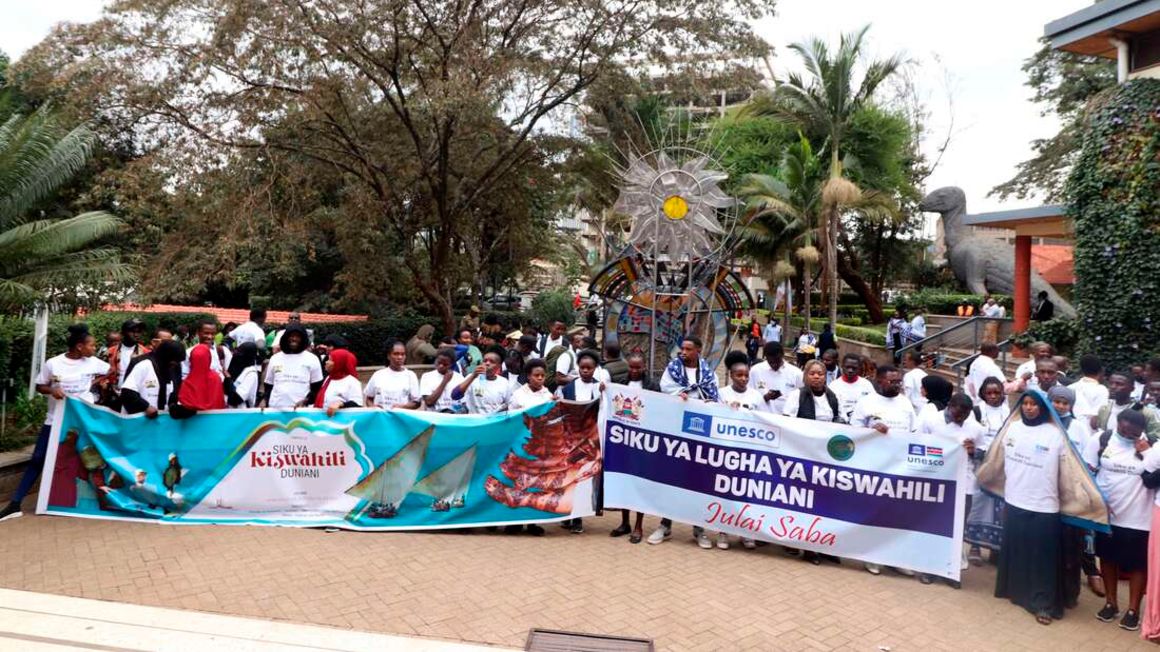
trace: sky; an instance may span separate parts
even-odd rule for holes
[[[928,191],[948,184],[964,188],[970,213],[1035,206],[1035,199],[1002,201],[987,195],[991,188],[1013,176],[1017,163],[1030,157],[1030,141],[1054,134],[1059,125],[1053,117],[1040,115],[1041,108],[1030,101],[1031,90],[1024,85],[1023,61],[1037,50],[1044,24],[1089,5],[1091,0],[979,0],[969,3],[932,2],[928,0],[780,0],[775,17],[763,21],[755,27],[776,49],[772,64],[778,77],[797,64],[787,45],[814,35],[835,43],[839,34],[869,24],[868,51],[879,57],[902,51],[910,61],[920,95],[930,111],[928,138],[923,150],[932,158],[949,131],[951,143],[927,184]],[[14,59],[45,36],[54,24],[61,21],[84,22],[98,18],[103,0],[0,0],[0,47]]]

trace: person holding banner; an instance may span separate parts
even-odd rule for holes
[[[465,380],[454,368],[456,354],[454,349],[446,348],[440,348],[435,357],[435,369],[424,373],[419,380],[420,393],[423,407],[428,410],[444,413],[463,413],[467,411],[460,400],[453,399],[453,389],[457,387]],[[517,355],[521,364],[523,360]]]
[[[968,561],[978,566],[983,563],[982,548],[986,546],[991,552],[993,562],[1002,548],[1003,532],[1003,500],[980,489],[973,498],[963,539],[971,545],[968,552]],[[1005,381],[998,377],[988,377],[980,382],[978,392],[981,402],[974,407],[974,416],[984,429],[983,438],[976,444],[981,456],[985,456],[996,436],[1007,420],[1011,412],[1005,396]]]
[[[779,413],[783,411],[787,395],[803,384],[802,371],[784,361],[784,349],[779,341],[768,341],[764,347],[765,360],[749,369],[749,386],[763,395],[765,406],[764,411]]]
[[[720,386],[718,392],[722,403],[734,409],[768,412],[769,410],[766,397],[768,393],[764,395],[750,384],[750,368],[746,357],[739,352],[731,352],[724,357],[729,376],[729,383]]]
[[[188,361],[189,372],[181,382],[177,403],[172,406],[171,415],[175,418],[187,418],[200,411],[225,409],[226,406],[221,376],[213,369],[212,360],[215,356],[211,344],[198,344],[189,350]]]
[[[1002,461],[1005,478],[1002,489],[1006,503],[1003,550],[999,560],[995,596],[1008,599],[1033,614],[1038,624],[1047,625],[1064,615],[1063,588],[1060,581],[1062,536],[1059,482],[1061,461],[1069,452],[1066,435],[1052,417],[1051,409],[1043,392],[1031,390],[1023,394],[1018,405],[1019,417],[1008,424],[1002,434]],[[999,455],[993,451],[987,458]]]
[[[130,366],[121,391],[122,411],[126,414],[137,414],[144,413],[147,418],[154,418],[163,412],[167,412],[172,402],[176,403],[181,384],[181,364],[187,355],[182,343],[172,339],[163,341],[151,352],[134,360]]]
[[[1115,428],[1089,439],[1084,450],[1084,458],[1091,469],[1095,470],[1097,484],[1107,500],[1111,515],[1111,534],[1096,533],[1096,550],[1106,590],[1106,603],[1095,617],[1103,622],[1111,622],[1119,615],[1118,596],[1119,580],[1126,578],[1129,584],[1129,604],[1119,624],[1122,629],[1133,631],[1140,629],[1139,611],[1147,581],[1148,541],[1154,492],[1145,485],[1142,475],[1147,469],[1144,457],[1152,445],[1145,433],[1147,421],[1141,412],[1126,410],[1118,415]]]
[[[690,335],[683,338],[678,356],[669,363],[661,378],[660,387],[662,392],[677,395],[683,398],[695,398],[716,403],[719,399],[718,388],[714,371],[701,356],[702,346],[701,340],[695,336]]]
[[[626,377],[618,382],[614,376],[613,383],[650,391],[659,391],[659,386],[647,376],[644,354],[638,351],[634,351],[625,358],[628,370]],[[643,538],[643,512],[637,512],[634,525],[630,528],[630,510],[621,510],[622,519],[620,525],[609,533],[611,537],[617,537],[630,534],[629,540],[630,544],[639,544]],[[657,543],[664,540],[666,531],[663,527],[658,529],[660,539]],[[653,543],[651,535],[648,542]]]
[[[554,398],[574,401],[587,402],[598,400],[606,388],[606,384],[596,379],[596,373],[599,366],[599,356],[594,350],[586,349],[576,353],[578,376],[570,382],[557,388]]]
[[[357,357],[346,349],[334,349],[326,361],[327,376],[315,400],[314,406],[326,409],[328,417],[333,417],[339,408],[360,407],[364,398],[363,387],[357,376]]]
[[[848,353],[842,358],[841,367],[842,375],[830,383],[829,387],[838,398],[841,418],[845,422],[849,422],[855,407],[862,398],[874,394],[875,390],[873,384],[861,376],[862,362],[862,357],[854,353]]]
[[[40,475],[45,464],[52,424],[58,404],[69,396],[93,403],[110,370],[110,364],[95,357],[97,343],[85,323],[70,325],[68,329],[67,352],[53,357],[44,362],[36,379],[36,392],[48,397],[48,408],[45,420],[39,432],[32,456],[17,488],[7,505],[0,512],[0,521],[22,516],[21,503]]]
[[[508,409],[516,383],[506,378],[500,373],[502,366],[502,357],[498,352],[490,351],[483,355],[483,364],[478,366],[456,387],[452,391],[452,400],[464,399],[469,413],[474,414],[492,414],[502,412]],[[534,359],[528,361],[524,368],[524,375],[529,377]]]
[[[265,406],[273,408],[294,408],[312,404],[323,381],[322,367],[318,357],[306,350],[309,341],[307,331],[300,324],[288,324],[279,343],[279,351],[272,356],[267,365],[265,384]]]
[[[375,372],[368,381],[364,393],[366,407],[379,407],[385,409],[417,409],[420,404],[420,389],[418,379],[414,372],[404,366],[407,355],[405,344],[397,339],[388,344],[388,367]]]

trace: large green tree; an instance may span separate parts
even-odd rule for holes
[[[774,0],[590,2],[586,0],[502,0],[469,2],[394,0],[121,0],[111,3],[101,21],[57,33],[55,57],[43,57],[44,68],[80,87],[102,121],[134,132],[142,144],[165,152],[156,162],[177,168],[179,175],[220,164],[224,149],[277,150],[308,158],[337,171],[366,231],[383,234],[393,247],[378,268],[364,265],[364,272],[413,286],[441,317],[446,330],[453,328],[452,294],[472,276],[460,269],[470,226],[509,178],[553,151],[544,141],[546,123],[569,120],[569,109],[600,76],[628,61],[674,69],[707,68],[719,61],[765,55],[769,47],[752,33],[751,21],[771,13]]]
[[[90,157],[95,138],[85,125],[67,130],[46,107],[28,116],[13,115],[0,125],[0,310],[13,311],[38,303],[73,305],[98,301],[133,275],[131,268],[121,262],[117,250],[99,246],[100,240],[117,232],[122,222],[106,212],[89,212],[63,219],[46,218],[40,209],[64,185],[85,166]]]

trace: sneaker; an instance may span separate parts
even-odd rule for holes
[[[1125,613],[1119,624],[1120,628],[1130,631],[1136,631],[1140,629],[1140,618],[1138,612],[1131,610],[1125,611]]]
[[[697,538],[697,543],[701,549],[711,549],[713,546],[713,544],[706,533],[701,533]]]
[[[897,573],[904,576],[910,577],[915,575],[915,572],[909,569],[902,568],[898,567],[891,567],[892,570]]]
[[[757,545],[755,540],[747,538],[742,538],[741,541],[742,544],[745,549],[750,550],[756,549]]]
[[[877,564],[865,563],[865,570],[871,574],[876,576],[881,574],[881,567]]]
[[[1106,603],[1102,609],[1095,615],[1097,619],[1103,622],[1113,622],[1119,614],[1118,608],[1110,604]]]
[[[663,526],[660,526],[651,533],[647,539],[647,542],[652,545],[657,545],[672,537],[672,530]]]
[[[722,534],[717,537],[717,547],[722,550],[729,550],[730,544],[727,535]]]
[[[23,514],[19,503],[10,503],[2,510],[0,510],[0,522],[11,519],[14,519],[22,516]]]
[[[568,530],[573,534],[582,534],[584,531],[583,524],[581,519],[575,519]]]

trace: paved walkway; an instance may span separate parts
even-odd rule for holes
[[[689,528],[679,526],[673,540],[660,546],[635,545],[606,536],[618,517],[586,519],[586,534],[573,536],[553,526],[545,538],[482,533],[340,533],[282,528],[137,524],[58,517],[29,516],[0,524],[4,555],[0,570],[0,587],[137,604],[403,635],[522,647],[531,627],[653,638],[660,649],[673,650],[1027,650],[1109,650],[1152,649],[1134,634],[1093,619],[1102,602],[1086,591],[1078,608],[1050,627],[1038,626],[1027,612],[990,596],[995,575],[990,567],[968,570],[961,591],[894,575],[870,576],[857,564],[814,566],[783,556],[774,545],[751,552],[740,549],[701,551],[691,541]]]

